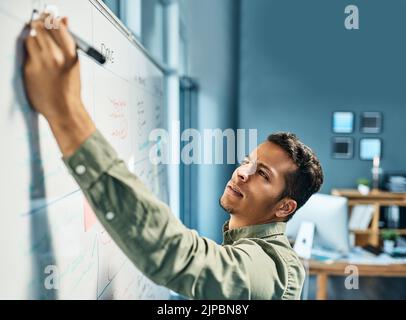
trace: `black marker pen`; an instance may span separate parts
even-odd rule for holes
[[[106,58],[97,50],[91,46],[86,42],[82,39],[69,30],[68,31],[73,38],[76,44],[76,47],[82,51],[90,57],[96,60],[98,63],[103,64],[106,62]],[[34,9],[31,16],[31,20],[29,26],[33,20],[37,18],[39,13],[38,10]],[[30,34],[33,36],[35,35],[32,31],[34,31],[33,29]]]
[[[70,31],[69,32],[74,39],[76,44],[77,48],[81,50],[89,56],[95,59],[98,63],[103,64],[106,62],[106,58],[97,50],[91,46],[86,43],[86,42],[76,35]]]

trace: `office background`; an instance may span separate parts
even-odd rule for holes
[[[406,161],[405,135],[406,103],[406,45],[402,39],[406,24],[405,20],[406,4],[401,1],[386,2],[309,0],[305,1],[239,0],[183,0],[175,1],[144,0],[132,1],[114,1],[105,1],[139,38],[141,42],[158,61],[172,69],[178,78],[188,77],[198,85],[193,107],[194,115],[190,125],[200,131],[207,128],[256,128],[262,141],[271,132],[282,130],[295,132],[303,141],[314,149],[322,162],[326,178],[322,193],[330,193],[332,188],[355,188],[357,178],[371,178],[371,162],[359,159],[359,139],[363,137],[380,137],[383,142],[381,166],[386,171],[404,171]],[[180,213],[191,227],[195,228],[202,234],[221,243],[221,227],[227,217],[218,205],[218,200],[233,170],[234,165],[200,165],[191,167],[187,185],[181,176],[171,189],[179,192],[172,197],[174,207],[189,211]],[[406,298],[403,279],[390,279],[361,278],[360,287],[367,289],[355,291],[344,290],[342,280],[332,281],[330,298]],[[331,155],[331,140],[334,136],[331,127],[331,115],[336,110],[354,111],[355,115],[355,132],[346,136],[354,137],[354,158],[347,160],[333,159]],[[383,116],[383,130],[381,134],[367,135],[359,132],[360,113],[364,111],[381,111]],[[344,8],[349,4],[358,5],[360,12],[360,30],[346,30],[344,26]],[[174,177],[183,168],[173,168]],[[133,14],[136,7],[141,14]],[[313,281],[310,285],[312,293]]]

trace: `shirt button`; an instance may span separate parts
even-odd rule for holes
[[[75,172],[79,175],[83,175],[86,171],[86,167],[83,165],[78,165],[77,167],[76,165]]]
[[[112,212],[107,212],[106,215],[106,219],[108,220],[112,220],[115,216],[116,215]]]

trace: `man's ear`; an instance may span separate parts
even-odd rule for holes
[[[285,219],[295,211],[297,207],[297,203],[295,200],[287,198],[286,198],[282,200],[281,201],[275,214],[276,217]]]

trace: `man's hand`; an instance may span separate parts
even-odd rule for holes
[[[27,53],[24,69],[25,88],[29,101],[34,109],[43,115],[49,123],[64,156],[69,156],[79,147],[81,143],[95,131],[95,127],[85,109],[81,99],[80,69],[76,49],[76,44],[68,31],[66,18],[59,19],[53,18],[49,15],[42,15],[40,19],[31,22],[31,31],[25,42]]]
[[[43,15],[41,19],[33,21],[31,27],[32,33],[36,36],[28,36],[26,40],[27,58],[24,68],[25,84],[28,97],[33,108],[37,111],[42,114],[50,121],[57,119],[73,111],[72,107],[81,107],[79,60],[78,60],[74,41],[67,31],[67,19],[52,19],[54,26],[48,25],[52,17]],[[44,20],[48,20],[47,27],[54,27],[57,29],[46,29]]]

